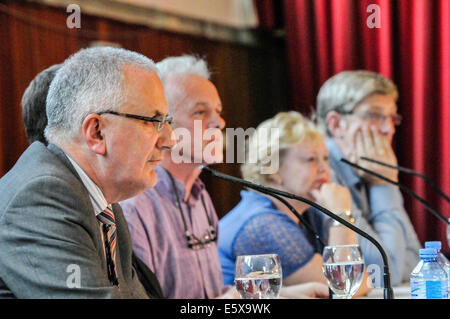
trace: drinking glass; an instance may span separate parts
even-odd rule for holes
[[[282,272],[280,260],[277,254],[265,254],[261,255],[246,255],[237,257],[235,265],[235,280],[236,288],[240,295],[241,299],[275,299],[279,297],[282,281]]]
[[[335,246],[325,246],[323,253],[323,272],[328,282],[328,285],[335,295],[335,299],[350,299],[360,287],[363,278],[364,268],[364,263],[361,250],[359,245],[337,245]]]

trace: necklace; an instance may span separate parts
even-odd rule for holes
[[[174,178],[170,172],[166,169],[165,169],[171,181],[173,190],[176,196],[178,209],[181,215],[185,230],[184,234],[187,241],[188,247],[193,250],[199,250],[209,246],[210,242],[215,242],[217,239],[217,233],[212,223],[207,210],[204,199],[203,194],[200,195],[202,203],[209,225],[207,234],[200,239],[189,231],[187,225],[181,203],[180,196]],[[189,214],[191,217],[191,209],[188,204]]]

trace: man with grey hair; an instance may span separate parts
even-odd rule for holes
[[[61,67],[61,64],[56,64],[42,71],[32,80],[22,96],[21,105],[22,103],[22,115],[26,130],[26,134],[31,145],[34,141],[39,141],[45,144],[48,144],[44,136],[44,130],[47,124],[46,109],[46,100],[50,84],[59,68]]]
[[[224,285],[218,253],[217,240],[218,219],[212,201],[199,176],[201,172],[201,166],[222,162],[223,158],[222,136],[221,131],[225,126],[225,122],[221,115],[222,104],[215,85],[209,80],[210,72],[205,60],[192,56],[168,57],[157,64],[168,102],[170,112],[174,115],[174,131],[180,143],[170,153],[166,151],[161,166],[157,168],[158,182],[156,186],[135,197],[121,203],[131,234],[134,252],[157,275],[165,297],[170,298],[238,298],[235,289]],[[282,296],[295,298],[323,296],[328,294],[326,285],[315,283],[292,286],[282,290]]]
[[[48,124],[45,131],[49,146],[36,141],[24,152],[15,165],[0,181],[0,297],[36,298],[148,298],[133,269],[131,242],[125,219],[117,202],[133,196],[154,185],[157,180],[155,168],[160,161],[162,151],[174,145],[167,104],[157,69],[152,61],[137,53],[121,49],[104,47],[81,50],[66,60],[51,83],[47,98],[47,112]]]
[[[392,284],[408,281],[410,273],[419,260],[418,253],[420,246],[416,233],[404,208],[402,195],[398,188],[360,170],[355,170],[339,160],[345,158],[397,182],[399,173],[395,170],[360,160],[363,156],[396,165],[397,159],[391,145],[396,126],[401,123],[401,116],[397,114],[397,107],[396,103],[398,96],[397,88],[392,81],[374,72],[359,70],[341,72],[327,80],[321,87],[317,97],[317,116],[319,125],[328,135],[327,146],[330,155],[329,162],[337,182],[351,190],[353,203],[352,212],[356,225],[378,240],[384,248],[388,256],[391,274]],[[381,283],[383,264],[378,250],[364,238],[358,237],[369,272],[373,272],[372,281],[377,288]],[[342,215],[350,220],[349,213]]]

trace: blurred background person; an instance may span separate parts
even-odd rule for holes
[[[46,100],[48,91],[50,84],[59,68],[61,67],[61,64],[56,64],[40,72],[30,83],[23,94],[21,102],[22,108],[22,116],[25,127],[28,140],[30,144],[35,141],[39,141],[46,145],[48,144],[44,134],[44,130],[47,124],[46,107]]]
[[[397,159],[392,147],[392,141],[397,127],[401,122],[396,103],[398,96],[397,88],[392,81],[374,72],[360,70],[341,72],[327,80],[320,89],[317,98],[317,116],[319,125],[327,135],[326,145],[330,155],[329,160],[333,175],[332,180],[350,189],[354,206],[352,212],[356,225],[379,241],[387,253],[393,285],[408,281],[411,272],[419,260],[418,252],[421,247],[415,231],[405,210],[402,195],[398,187],[394,186],[363,171],[356,170],[344,163],[340,162],[340,158],[345,158],[392,180],[398,181],[398,170],[360,160],[363,156],[397,166]],[[377,265],[376,273],[382,274],[383,260],[375,246],[364,238],[358,238],[363,252],[366,266]]]
[[[329,183],[330,173],[328,162],[328,154],[322,135],[313,123],[297,112],[292,111],[279,113],[274,117],[261,123],[249,140],[247,150],[247,161],[241,167],[243,178],[255,183],[289,192],[317,202],[332,211],[343,213],[351,210],[351,194],[345,187]],[[219,253],[225,284],[233,283],[236,256],[275,253],[280,257],[283,271],[283,284],[290,285],[312,281],[325,283],[327,282],[322,270],[322,247],[316,240],[311,233],[305,230],[298,219],[284,204],[265,195],[252,191],[241,191],[241,202],[219,221]],[[342,226],[330,226],[327,216],[309,208],[307,204],[298,201],[287,199],[290,204],[303,216],[328,245],[353,244],[357,243],[354,231]],[[277,151],[279,155],[279,169],[274,173],[264,175],[262,168],[269,163],[268,159],[273,160]],[[279,139],[263,139],[262,130],[279,129]],[[366,294],[369,290],[364,279],[358,295]],[[256,152],[258,157],[255,163],[249,161],[248,152]]]

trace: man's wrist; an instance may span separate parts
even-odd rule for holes
[[[351,213],[351,210],[345,210],[336,214],[337,216],[352,224],[354,224],[355,220]],[[335,220],[334,219],[331,225],[332,226],[340,226],[342,225],[339,221]]]

